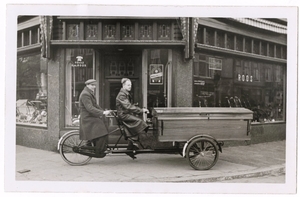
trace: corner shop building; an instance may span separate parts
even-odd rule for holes
[[[16,142],[21,145],[48,150],[55,150],[59,137],[69,130],[78,129],[78,98],[86,80],[94,77],[99,83],[96,90],[96,98],[101,107],[108,109],[115,109],[115,98],[121,87],[120,81],[124,77],[130,78],[133,83],[132,93],[134,100],[141,107],[146,107],[150,109],[154,107],[243,107],[251,109],[255,112],[253,121],[251,125],[251,143],[256,143],[281,139],[285,139],[286,95],[286,50],[287,44],[286,21],[282,19],[268,19],[202,18],[145,18],[95,17],[55,16],[18,16],[17,85]]]

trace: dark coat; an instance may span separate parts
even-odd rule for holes
[[[85,87],[81,93],[79,98],[80,116],[80,139],[83,140],[90,140],[107,135],[108,134],[108,130],[104,120],[102,120],[106,117],[103,115],[104,110],[96,103],[96,99],[92,91],[86,87]]]
[[[135,115],[142,114],[143,110],[142,109],[132,104],[132,98],[128,91],[127,91],[122,88],[121,89],[116,98],[116,107],[118,116],[123,122],[130,132],[132,136],[134,136],[143,131],[148,125],[140,118]]]

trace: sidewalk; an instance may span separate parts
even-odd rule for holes
[[[171,154],[138,154],[136,160],[133,160],[124,154],[116,155],[108,155],[102,159],[93,158],[87,165],[81,166],[71,166],[64,162],[59,153],[30,148],[16,145],[16,180],[47,181],[80,181],[103,182],[184,182],[217,182],[223,180],[262,176],[277,173],[285,173],[285,141],[272,142],[233,147],[223,147],[223,153],[220,153],[219,159],[215,166],[211,169],[206,171],[197,171],[190,167],[186,159],[181,157],[179,154],[175,155]],[[24,173],[20,173],[21,170],[31,170]]]
[[[64,162],[58,152],[54,152],[20,146],[16,145],[16,158],[15,169],[11,168],[9,175],[13,175],[6,184],[7,191],[47,192],[90,192],[113,193],[207,193],[270,193],[278,191],[281,187],[285,189],[285,184],[288,180],[286,179],[285,172],[286,167],[285,160],[286,141],[278,141],[274,142],[231,147],[223,147],[223,152],[219,154],[219,159],[214,167],[209,170],[203,171],[194,170],[189,164],[187,159],[183,158],[178,154],[138,154],[136,160],[133,160],[124,154],[116,155],[108,155],[102,159],[93,158],[87,165],[81,166],[71,166]],[[256,186],[252,184],[242,185],[229,185],[220,182],[226,180],[237,179],[236,183],[243,178],[257,177],[269,175],[279,175],[277,174],[285,175],[285,183],[277,184],[275,191],[274,185],[266,184]]]

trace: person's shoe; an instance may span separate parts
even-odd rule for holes
[[[138,142],[130,138],[127,139],[131,142],[131,144],[137,149],[139,149],[139,144],[137,143]]]
[[[96,153],[96,156],[94,157],[99,158],[103,158],[107,155],[104,153]]]
[[[126,155],[127,155],[133,159],[133,160],[138,158],[132,153],[126,153]]]

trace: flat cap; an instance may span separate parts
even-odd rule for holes
[[[86,85],[91,84],[96,84],[97,81],[94,79],[88,79],[85,83]]]

